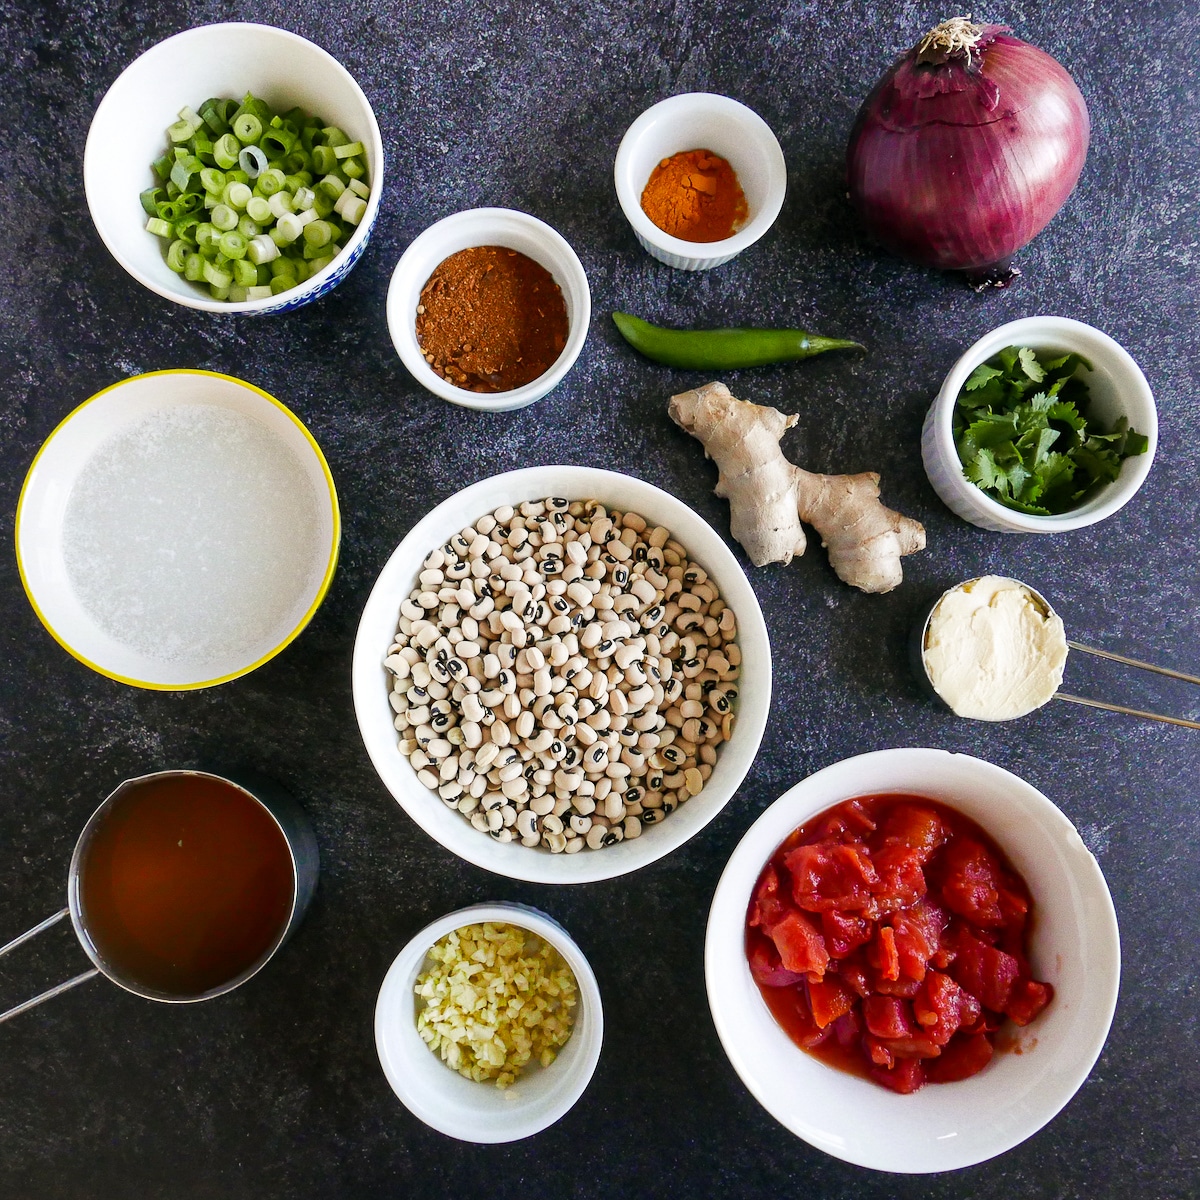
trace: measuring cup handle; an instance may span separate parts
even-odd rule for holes
[[[50,989],[0,1014],[0,1024],[90,979],[99,973],[98,968],[93,968]],[[0,958],[60,921],[69,914],[69,908],[64,908],[38,924],[0,948]]]

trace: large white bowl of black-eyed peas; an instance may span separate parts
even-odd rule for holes
[[[701,517],[669,493],[628,475],[577,466],[544,466],[497,475],[455,493],[416,525],[386,563],[363,611],[355,644],[352,687],[359,726],[373,764],[393,797],[430,836],[467,861],[509,877],[544,883],[586,882],[618,876],[655,861],[687,841],[719,813],[749,771],[765,728],[771,689],[770,643],[755,594],[728,546]]]

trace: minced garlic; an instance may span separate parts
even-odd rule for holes
[[[416,979],[415,994],[423,1003],[416,1020],[421,1037],[450,1067],[476,1082],[493,1080],[500,1089],[510,1086],[532,1059],[548,1067],[571,1035],[578,995],[574,976],[555,948],[533,933],[514,925],[490,922],[461,927],[440,939],[428,952],[427,967]]]

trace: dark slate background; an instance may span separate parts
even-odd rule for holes
[[[1127,6],[1110,0],[995,4],[975,16],[1009,24],[1069,67],[1091,106],[1094,141],[1080,186],[1060,216],[1018,259],[1026,274],[1010,291],[977,297],[955,280],[897,262],[867,244],[844,203],[840,161],[856,106],[893,57],[950,10],[863,0],[585,5],[519,2],[75,4],[1,0],[0,26],[0,531],[9,546],[20,483],[37,448],[65,413],[105,385],[143,370],[193,366],[236,374],[278,396],[305,420],[329,457],[346,519],[340,569],[328,598],[301,639],[254,675],[204,693],[160,694],[130,689],[87,671],[50,640],[24,597],[11,550],[0,563],[0,942],[60,907],[73,840],[93,807],[124,777],[167,766],[250,764],[280,779],[313,814],[325,866],[308,921],[270,969],[228,998],[183,1009],[155,1005],[96,981],[0,1029],[0,1196],[13,1197],[707,1196],[1161,1198],[1197,1195],[1197,935],[1200,733],[1057,703],[1011,725],[963,723],[923,701],[906,671],[905,636],[922,607],[945,586],[988,570],[1016,575],[1047,593],[1078,640],[1200,672],[1196,186],[1200,136],[1193,62],[1200,20],[1181,0]],[[817,545],[799,562],[752,573],[775,647],[776,694],[762,751],[737,797],[703,834],[664,861],[624,879],[560,890],[509,882],[459,862],[417,829],[380,786],[360,743],[350,702],[350,654],[359,612],[385,557],[428,508],[465,482],[516,467],[567,460],[635,472],[685,499],[724,533],[728,515],[699,446],[667,421],[665,398],[702,378],[656,368],[624,347],[607,316],[617,306],[669,323],[779,323],[862,339],[871,352],[728,377],[736,394],[801,414],[785,449],[811,470],[882,471],[885,501],[926,524],[929,549],[906,562],[904,586],[886,597],[865,597],[838,582]],[[847,755],[904,744],[972,752],[1019,773],[1050,796],[1077,825],[1107,875],[1122,929],[1125,970],[1115,1025],[1089,1081],[1048,1128],[993,1162],[937,1178],[888,1177],[849,1166],[788,1135],[751,1098],[725,1059],[707,1012],[701,961],[706,909],[725,860],[758,813],[800,778]],[[165,304],[127,277],[99,243],[84,203],[80,163],[90,118],[105,89],[135,56],[167,35],[200,23],[240,18],[277,24],[316,40],[348,66],[376,107],[389,162],[381,218],[363,261],[335,294],[294,314],[261,320],[214,316]],[[388,963],[414,930],[446,910],[493,897],[533,902],[563,921],[591,958],[604,994],[608,1039],[585,1098],[551,1131],[508,1147],[463,1146],[426,1129],[391,1095],[373,1051],[372,1006]],[[1038,312],[1075,316],[1112,334],[1142,364],[1158,400],[1162,439],[1152,475],[1132,504],[1100,526],[1054,537],[997,536],[964,524],[940,504],[920,467],[919,430],[928,403],[959,352],[996,324]],[[592,332],[574,372],[546,400],[515,414],[475,415],[418,389],[393,353],[383,317],[388,276],[405,245],[436,218],[482,203],[522,208],[556,225],[580,253],[594,290]],[[790,193],[775,229],[737,260],[708,274],[674,273],[641,252],[614,201],[611,164],[623,129],[650,103],[687,89],[723,92],[754,106],[778,134],[788,163]],[[1200,693],[1072,658],[1070,689],[1200,718]],[[69,930],[60,927],[3,964],[0,1004],[7,1005],[87,965]]]

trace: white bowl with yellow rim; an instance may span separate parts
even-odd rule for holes
[[[57,642],[85,665],[121,683],[158,690],[188,690],[210,686],[242,676],[277,655],[304,629],[327,592],[335,570],[340,540],[340,513],[333,479],[320,448],[303,423],[281,402],[248,382],[201,370],[166,370],[131,377],[100,391],[71,412],[47,438],[26,475],[16,513],[16,551],[22,583],[39,618]]]

